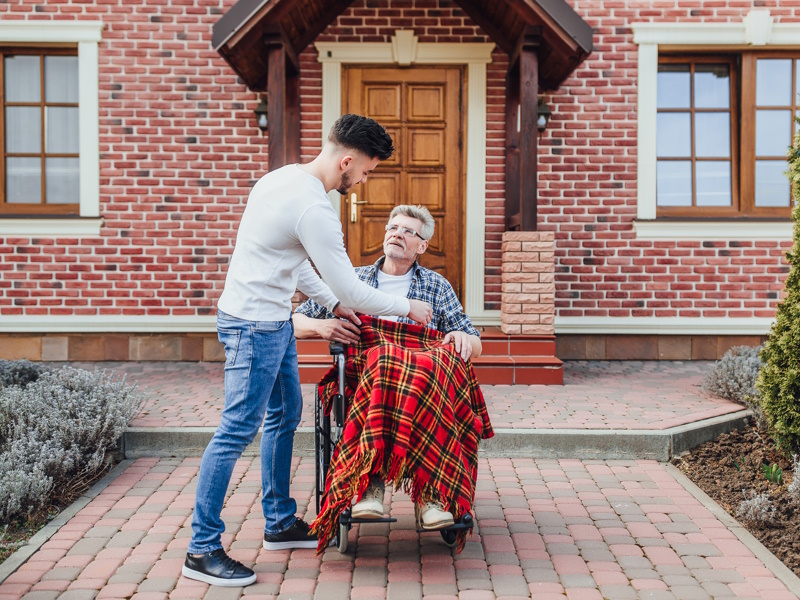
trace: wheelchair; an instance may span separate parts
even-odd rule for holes
[[[330,414],[325,415],[317,386],[315,390],[315,465],[316,487],[316,509],[319,513],[325,491],[325,485],[333,451],[342,434],[345,419],[347,414],[345,392],[345,344],[331,341],[329,350],[333,358],[333,364],[338,368],[338,393],[334,396]],[[335,531],[334,541],[339,553],[345,553],[348,545],[348,533],[354,523],[386,523],[397,522],[396,518],[386,517],[378,519],[364,519],[352,517],[349,507],[340,514]],[[457,546],[457,535],[460,530],[472,529],[474,524],[472,515],[466,512],[459,521],[448,527],[435,530],[417,529],[418,533],[438,531],[446,545],[451,548]]]

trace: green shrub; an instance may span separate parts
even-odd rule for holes
[[[764,364],[756,384],[761,394],[760,402],[772,434],[778,444],[788,451],[800,449],[800,131],[797,132],[794,145],[789,154],[789,174],[795,199],[795,206],[792,212],[794,247],[785,255],[790,267],[784,289],[784,298],[778,305],[777,314],[761,356]]]
[[[57,370],[42,372],[36,380],[24,386],[13,385],[0,389],[0,524],[34,515],[56,501],[63,493],[106,467],[109,454],[130,420],[138,411],[143,398],[134,385],[127,385],[124,379],[116,380],[105,371],[89,371],[65,367]]]

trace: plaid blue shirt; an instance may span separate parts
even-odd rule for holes
[[[412,268],[412,282],[406,298],[424,301],[431,305],[433,312],[433,317],[428,327],[447,333],[453,331],[460,331],[480,337],[479,331],[473,326],[469,317],[465,314],[452,286],[442,275],[420,266],[415,262]],[[336,318],[334,314],[321,305],[309,298],[294,311],[312,318]],[[372,265],[355,268],[357,276],[363,281],[374,288],[378,288],[377,273],[386,257],[382,257]],[[399,317],[398,321],[404,323],[413,323],[406,317]]]

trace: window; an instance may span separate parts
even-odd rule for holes
[[[798,112],[798,70],[800,62],[796,56],[768,53],[744,53],[702,56],[660,55],[658,63],[656,102],[656,201],[658,217],[719,217],[790,218],[790,182],[785,174],[787,149],[791,144],[795,126],[793,117]]]
[[[0,131],[4,132],[1,141],[3,150],[0,177],[3,183],[0,210],[3,214],[80,214],[79,114],[78,97],[78,59],[76,50],[37,50],[12,48],[0,50],[3,90]]]
[[[63,236],[94,237],[99,236],[103,221],[100,215],[99,130],[99,44],[104,26],[101,21],[33,21],[0,19],[0,180],[0,235],[51,237]],[[38,120],[32,117],[38,110]],[[38,70],[38,83],[34,73]]]

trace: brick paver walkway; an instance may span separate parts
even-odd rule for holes
[[[516,598],[587,600],[739,598],[791,599],[796,597],[741,542],[658,463],[650,461],[591,461],[488,458],[480,461],[476,508],[477,526],[463,553],[454,556],[436,533],[417,534],[413,528],[413,507],[406,494],[387,492],[397,524],[362,525],[351,530],[351,549],[343,556],[331,547],[320,557],[310,550],[268,552],[261,549],[263,522],[259,500],[260,474],[257,458],[238,462],[223,515],[228,529],[222,541],[232,555],[257,570],[258,583],[246,588],[214,588],[179,576],[190,533],[189,524],[199,458],[184,459],[138,459],[0,586],[0,599],[177,598],[236,598],[240,596],[299,600],[378,599],[474,600]],[[313,459],[294,459],[293,492],[302,515],[313,509]]]
[[[699,388],[712,362],[567,362],[565,366],[565,386],[482,386],[494,428],[535,429],[632,429],[659,430],[743,410],[741,405],[708,396]],[[83,368],[113,368],[149,391],[150,398],[139,416],[131,422],[131,427],[217,427],[224,400],[222,363],[127,362],[82,364]],[[301,426],[311,426],[313,422],[313,384],[303,385],[305,404]]]

